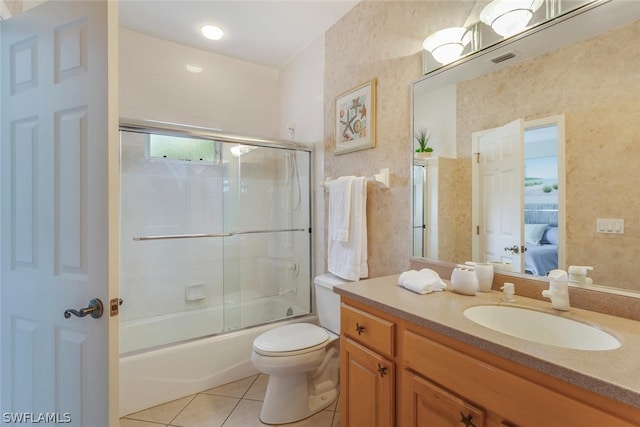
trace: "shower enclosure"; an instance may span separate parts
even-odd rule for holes
[[[124,302],[120,314],[121,353],[139,352],[151,348],[240,329],[311,313],[310,148],[291,142],[233,136],[198,128],[167,124],[158,127],[147,122],[126,121],[121,124],[121,248],[120,294]]]

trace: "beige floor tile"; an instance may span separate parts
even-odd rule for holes
[[[263,401],[265,395],[269,377],[268,375],[260,374],[256,380],[244,396],[245,399],[247,399]]]
[[[283,426],[290,427],[332,427],[333,418],[335,413],[332,411],[320,411],[312,416],[298,422],[287,424]]]
[[[229,397],[242,398],[247,391],[257,378],[257,375],[256,375],[230,383],[206,390],[203,393]]]
[[[163,423],[161,424],[144,421],[121,418],[119,426],[122,427],[163,427],[166,425]]]
[[[221,396],[202,394],[198,394],[170,424],[171,426],[190,427],[220,427],[231,413],[238,403],[239,399]]]
[[[260,421],[259,417],[263,402],[243,399],[234,410],[222,427],[243,427],[266,426]]]
[[[130,419],[167,424],[177,416],[193,399],[196,395],[193,395],[172,401],[125,416]]]

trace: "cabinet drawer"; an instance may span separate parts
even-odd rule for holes
[[[393,356],[395,326],[393,322],[388,321],[377,316],[342,303],[341,306],[341,335],[347,336],[359,343],[384,355]]]

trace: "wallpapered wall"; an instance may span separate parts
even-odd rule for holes
[[[475,1],[406,1],[362,1],[325,34],[325,63],[324,176],[370,175],[385,167],[391,168],[390,190],[382,190],[371,184],[368,185],[368,238],[369,278],[402,272],[408,268],[411,249],[410,217],[411,148],[410,83],[421,77],[422,63],[422,43],[425,37],[438,30],[463,24],[473,9]],[[375,148],[334,156],[335,97],[373,78],[377,78],[377,142]]]
[[[466,120],[458,120],[457,133],[458,156],[462,162],[458,194],[471,195],[471,143],[471,132],[500,126],[519,118],[530,120],[561,114],[565,115],[567,265],[592,265],[595,270],[589,274],[596,283],[639,290],[637,255],[640,251],[640,168],[640,82],[640,22],[636,22],[575,44],[457,85],[457,116]],[[596,218],[625,218],[625,234],[621,235],[596,233]],[[471,229],[470,210],[462,210],[469,215],[461,219],[463,231]],[[462,248],[470,248],[467,232],[458,236]]]

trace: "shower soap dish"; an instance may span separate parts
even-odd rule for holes
[[[206,298],[205,283],[197,283],[199,284],[185,285],[185,299],[188,301],[196,301],[201,300]]]

